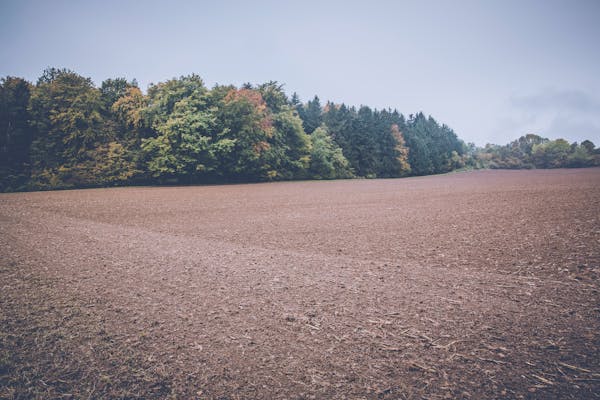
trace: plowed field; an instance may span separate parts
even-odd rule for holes
[[[0,194],[0,398],[40,398],[360,399],[600,398],[600,169],[575,170],[485,171],[393,180],[358,180],[185,187],[144,187]]]

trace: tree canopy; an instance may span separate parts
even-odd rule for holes
[[[5,77],[0,82],[0,191],[26,190],[140,184],[266,181],[271,180],[397,177],[443,173],[459,168],[534,168],[585,167],[599,164],[599,152],[591,141],[571,144],[561,139],[551,141],[532,134],[524,136],[506,146],[488,145],[484,148],[477,148],[460,140],[451,128],[420,112],[406,117],[395,109],[376,110],[364,105],[359,107],[329,102],[323,104],[317,95],[304,104],[295,92],[289,99],[280,83],[272,81],[256,85],[246,83],[239,88],[232,85],[217,85],[209,90],[198,75],[181,76],[150,86],[145,95],[135,81],[120,77],[104,80],[98,88],[90,79],[66,69],[48,68],[34,85],[19,77]]]
[[[508,169],[553,168],[571,168],[588,167],[600,165],[600,152],[591,141],[585,140],[581,144],[569,142],[563,139],[552,140],[533,134],[527,134],[512,142],[503,146],[487,144],[483,149],[471,148],[470,163],[475,166],[481,168]]]

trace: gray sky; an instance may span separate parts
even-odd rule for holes
[[[323,100],[382,108],[393,107],[407,115],[421,110],[453,128],[462,139],[482,145],[488,142],[503,144],[527,133],[579,141],[590,139],[600,146],[600,0],[544,1],[310,1],[82,1],[0,1],[0,76],[13,75],[35,81],[47,66],[67,67],[99,83],[109,77],[136,78],[144,90],[148,84],[191,73],[200,74],[208,85],[276,80],[284,84],[288,94],[296,91],[304,102],[316,94]]]

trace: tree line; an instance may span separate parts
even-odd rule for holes
[[[0,191],[31,190],[145,184],[174,184],[265,181],[272,180],[396,177],[442,173],[465,167],[503,168],[526,167],[584,166],[597,164],[597,153],[593,144],[570,145],[566,157],[562,151],[567,147],[541,138],[531,145],[486,146],[483,150],[466,144],[447,126],[420,112],[407,118],[396,110],[379,110],[364,106],[358,108],[330,102],[322,104],[317,96],[304,104],[295,93],[289,98],[279,83],[272,81],[257,85],[217,85],[209,90],[198,75],[184,76],[149,86],[145,95],[135,82],[123,78],[107,79],[98,87],[91,80],[67,69],[48,68],[34,84],[16,76],[0,79]]]
[[[295,94],[289,99],[280,83],[270,82],[258,85],[245,84],[239,88],[232,85],[217,85],[209,90],[198,75],[190,75],[151,85],[145,95],[135,82],[123,78],[107,79],[97,88],[91,80],[67,69],[48,68],[34,85],[21,78],[7,77],[0,81],[1,191],[142,184],[227,182],[304,179],[327,179],[361,177],[395,177],[445,172],[456,168],[456,160],[463,156],[465,147],[451,129],[420,113],[407,119],[396,110],[375,110],[365,106],[358,108],[328,102],[323,107],[316,96],[304,105]]]
[[[533,134],[527,134],[506,145],[495,145],[489,144],[482,148],[471,146],[468,152],[469,156],[469,162],[473,167],[480,168],[505,169],[559,168],[574,168],[600,166],[600,150],[589,140],[585,140],[579,144],[575,142],[571,143],[563,139],[552,140]]]

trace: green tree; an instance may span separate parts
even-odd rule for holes
[[[571,146],[565,139],[558,139],[556,140],[534,145],[532,149],[532,156],[534,164],[538,168],[560,168],[566,166],[568,156],[571,151]]]
[[[595,151],[595,144],[589,140],[584,140],[581,144],[581,146],[585,148],[589,154],[593,154]]]
[[[328,102],[324,108],[323,117],[323,121],[327,129],[328,134],[332,137],[336,144],[341,148],[344,155],[348,160],[353,171],[358,176],[365,176],[365,170],[362,164],[362,151],[364,151],[364,144],[360,135],[358,118],[355,108],[350,108],[343,104],[339,105]],[[368,155],[370,161],[376,156],[372,155]]]
[[[93,149],[85,151],[85,156],[68,166],[64,165],[58,168],[58,173],[50,179],[59,179],[58,184],[60,186],[60,181],[69,183],[67,186],[78,187],[112,186],[125,184],[141,173],[136,167],[133,153],[129,152],[127,148],[117,141],[107,141],[109,142],[98,143]]]
[[[209,94],[202,81],[198,76],[193,75],[170,80],[149,88],[148,105],[143,112],[147,123],[151,126],[156,133],[151,137],[143,139],[141,146],[147,170],[152,177],[162,182],[169,181],[192,182],[207,176],[214,171],[216,162],[212,147],[212,136],[215,130],[216,118],[216,110],[209,105]]]
[[[407,144],[410,150],[409,155],[409,162],[415,175],[426,175],[436,172],[433,165],[431,152],[432,148],[427,126],[427,121],[421,112],[416,116],[409,118],[405,134]]]
[[[109,111],[115,102],[120,98],[126,95],[131,88],[137,88],[137,81],[132,79],[131,83],[124,78],[117,78],[113,79],[108,79],[102,82],[100,88],[101,100],[106,110]]]
[[[589,167],[595,165],[595,159],[593,151],[594,150],[590,151],[590,145],[584,145],[585,142],[580,145],[578,145],[575,143],[571,146],[572,150],[567,156],[567,158],[565,162],[565,166],[574,168]]]
[[[270,146],[266,156],[269,167],[269,178],[274,179],[291,179],[306,178],[308,169],[310,162],[310,153],[311,147],[310,136],[305,133],[302,126],[302,121],[294,110],[288,106],[280,108],[281,111],[273,115],[273,135],[268,141]]]
[[[145,110],[148,105],[148,99],[143,94],[139,88],[135,87],[129,87],[122,96],[121,96],[111,105],[111,112],[115,119],[120,124],[125,138],[137,140],[144,136],[144,130],[145,126],[144,115]]]
[[[7,77],[0,80],[0,191],[16,190],[24,187],[29,177],[29,151],[32,139],[32,131],[28,122],[30,117],[27,109],[31,92],[31,85],[23,79],[15,77]]]
[[[51,68],[45,71],[32,92],[29,108],[35,133],[31,154],[33,186],[38,188],[61,186],[73,186],[71,166],[85,161],[89,152],[100,142],[104,141],[106,132],[104,119],[102,115],[102,104],[100,92],[94,86],[91,80],[68,70]]]
[[[269,81],[269,82],[259,85],[257,89],[261,95],[267,106],[274,114],[281,111],[288,106],[289,101],[283,89],[283,85],[278,83],[275,81]]]
[[[292,96],[289,103],[293,107],[297,110],[298,110],[298,108],[302,106],[302,104],[298,95],[295,91],[292,95]]]
[[[547,142],[549,140],[534,134],[528,134],[508,144],[505,149],[500,149],[500,157],[496,161],[497,165],[502,165],[507,168],[532,168],[533,164],[532,155],[534,146]]]
[[[456,135],[453,130],[445,125],[440,125],[431,117],[426,117],[421,111],[419,113],[409,118],[404,132],[406,141],[410,150],[409,159],[412,170],[415,175],[424,175],[434,173],[442,173],[450,171],[453,167],[453,151],[460,157],[465,152],[464,144]]]
[[[267,106],[259,91],[251,89],[233,89],[222,99],[218,112],[218,124],[220,131],[217,135],[217,153],[219,160],[219,171],[222,176],[231,179],[245,179],[256,180],[272,178],[277,174],[269,164],[268,150],[272,147],[269,142],[273,135],[273,123]]]
[[[310,136],[312,144],[310,172],[313,179],[325,179],[348,178],[353,176],[352,170],[348,161],[344,155],[341,148],[337,145],[329,135],[325,127],[318,127]]]
[[[306,105],[298,108],[299,114],[303,122],[303,126],[306,133],[310,134],[316,129],[320,126],[323,121],[322,118],[322,110],[320,102],[318,96],[314,96],[312,100],[308,101]]]

